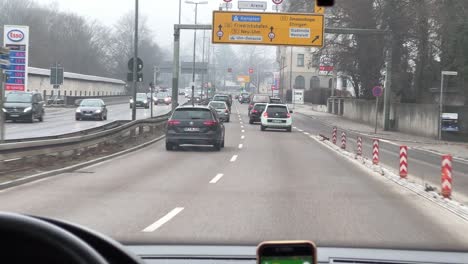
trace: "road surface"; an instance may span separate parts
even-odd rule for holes
[[[44,122],[35,121],[34,123],[20,122],[14,122],[8,121],[5,126],[6,135],[6,139],[13,139],[39,137],[64,134],[97,127],[118,120],[131,120],[131,110],[128,103],[124,104],[108,105],[108,119],[104,121],[87,120],[79,121],[75,121],[75,108],[45,108],[46,114],[44,118]],[[164,114],[170,111],[171,106],[161,105],[155,105],[153,109],[154,116]],[[137,108],[137,119],[148,118],[152,115],[150,109]]]
[[[445,210],[400,187],[373,176],[295,129],[292,133],[272,131],[261,132],[258,125],[248,125],[246,105],[234,104],[230,123],[226,123],[226,146],[220,153],[204,147],[190,147],[177,151],[166,152],[163,140],[142,150],[71,173],[67,173],[36,182],[0,191],[0,210],[4,210],[60,218],[88,226],[123,242],[141,243],[214,244],[245,244],[254,245],[263,240],[280,239],[312,239],[320,246],[348,246],[355,247],[460,250],[468,251],[468,223]],[[307,119],[294,113],[296,127]],[[236,108],[242,113],[239,118]]]
[[[441,156],[427,151],[412,149],[408,149],[408,170],[410,174],[409,179],[413,180],[421,184],[428,183],[440,190],[441,182]],[[452,162],[453,170],[453,191],[455,192],[452,197],[458,201],[468,205],[468,162],[454,159]],[[324,124],[316,119],[300,114],[295,114],[295,126],[299,129],[305,132],[316,135],[321,134],[325,135],[331,138],[332,127]],[[400,147],[388,141],[380,141],[379,146],[380,162],[387,167],[392,168],[395,172],[399,173],[399,155]],[[347,131],[347,149],[356,154],[357,146],[357,137],[362,136],[363,140],[363,155],[368,158],[372,158],[372,148],[373,138],[360,135]],[[338,131],[337,140],[337,145],[341,144],[341,131]]]

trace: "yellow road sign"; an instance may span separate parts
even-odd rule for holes
[[[249,83],[250,81],[250,76],[246,75],[241,75],[237,76],[237,81],[241,83]]]
[[[325,10],[326,9],[322,6],[318,6],[317,4],[317,0],[315,0],[314,13],[319,14],[324,14]]]
[[[324,15],[314,14],[282,13],[277,13],[235,12],[213,11],[213,22],[212,41],[216,44],[245,44],[268,45],[304,46],[323,47],[324,23]]]

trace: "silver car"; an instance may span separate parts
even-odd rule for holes
[[[221,119],[226,122],[230,122],[230,113],[228,105],[223,101],[211,101],[208,106],[214,109],[215,109],[220,119]]]

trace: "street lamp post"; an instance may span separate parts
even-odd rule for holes
[[[192,106],[194,103],[194,99],[195,81],[195,70],[196,62],[195,64],[196,56],[196,38],[197,32],[198,31],[194,30],[193,53],[193,60],[192,79],[192,97],[191,95],[192,102]],[[185,1],[185,3],[190,4],[194,4],[195,6],[195,24],[197,24],[197,15],[198,5],[201,4],[208,4],[208,2],[206,1],[197,1],[199,2],[191,1]]]
[[[442,122],[443,104],[443,91],[444,79],[444,75],[451,76],[456,76],[459,74],[455,71],[442,71],[441,74],[441,85],[440,89],[439,106],[439,122],[438,139],[441,140],[442,138]]]

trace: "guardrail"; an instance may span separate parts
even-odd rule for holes
[[[131,121],[117,121],[110,123],[106,126],[58,136],[7,141],[6,143],[0,144],[0,163],[3,163],[14,160],[40,159],[47,158],[51,156],[58,157],[76,156],[90,149],[98,150],[103,146],[109,144],[115,144],[133,138],[155,135],[157,133],[161,134],[171,113],[169,113],[154,118]]]

